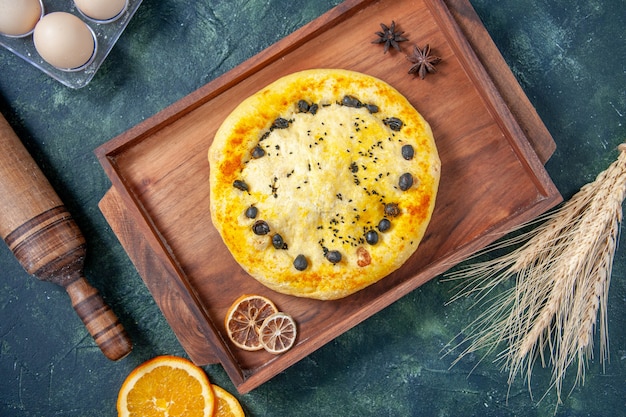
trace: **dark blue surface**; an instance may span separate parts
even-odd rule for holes
[[[308,2],[283,0],[191,2],[146,0],[91,84],[80,90],[69,90],[5,50],[0,50],[0,108],[70,209],[88,241],[87,277],[115,310],[133,339],[135,350],[129,357],[115,364],[104,358],[78,319],[62,289],[27,276],[4,245],[0,246],[0,416],[114,416],[117,392],[126,375],[137,365],[158,354],[186,355],[96,205],[111,184],[93,154],[93,149],[229,70],[337,4],[336,0]],[[470,356],[449,370],[451,358],[441,356],[444,345],[467,324],[472,315],[464,301],[446,306],[453,285],[435,279],[335,340],[254,391],[238,396],[248,416],[534,416],[553,415],[555,400],[552,393],[538,403],[549,379],[549,370],[535,369],[535,399],[531,399],[523,381],[518,381],[507,392],[507,374],[486,360],[469,373],[479,358]],[[540,0],[472,0],[474,7],[557,143],[557,151],[547,164],[548,172],[566,199],[610,164],[616,157],[615,147],[626,138],[626,5],[623,0],[590,1]],[[590,362],[584,386],[575,388],[556,413],[561,416],[626,416],[626,248],[618,249],[609,298],[610,361],[604,373],[596,360]],[[234,393],[234,388],[221,366],[205,367],[210,379]]]

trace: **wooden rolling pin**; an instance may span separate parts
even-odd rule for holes
[[[83,269],[86,252],[84,237],[64,205],[28,152],[5,119],[0,114],[0,234],[24,269],[30,274],[43,281],[52,282],[65,288],[77,313],[106,357],[112,360],[118,360],[129,354],[132,349],[132,345],[123,327],[114,313],[97,292],[86,280],[83,275]]]

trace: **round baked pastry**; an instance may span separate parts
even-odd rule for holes
[[[209,151],[210,173],[210,206],[213,223],[236,261],[253,277],[273,290],[291,295],[320,299],[335,299],[347,296],[372,284],[399,268],[417,249],[432,216],[440,175],[440,162],[430,127],[404,96],[385,82],[362,73],[333,69],[316,69],[299,72],[283,77],[244,100],[225,120],[217,132]]]

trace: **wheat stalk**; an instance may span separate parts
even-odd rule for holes
[[[483,350],[488,354],[496,350],[503,341],[507,346],[495,357],[509,373],[509,387],[518,375],[525,376],[530,390],[532,369],[538,359],[543,366],[552,365],[551,387],[557,391],[557,406],[562,403],[563,382],[568,368],[576,361],[577,369],[574,386],[583,383],[587,363],[593,353],[593,337],[598,323],[600,334],[600,362],[604,366],[609,357],[607,317],[607,299],[613,258],[617,244],[619,228],[622,220],[622,206],[626,189],[626,143],[618,147],[620,154],[617,160],[558,209],[538,219],[541,224],[530,231],[499,244],[498,250],[514,244],[519,247],[499,258],[470,265],[448,275],[448,279],[462,280],[462,285],[452,301],[472,295],[476,298],[476,304],[483,309],[482,313],[462,331],[466,335],[458,345],[447,344],[450,350],[466,346],[454,361],[453,366],[467,354]],[[512,281],[515,285],[505,290],[498,289]]]

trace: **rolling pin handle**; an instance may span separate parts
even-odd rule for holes
[[[67,284],[65,288],[71,300],[72,305],[99,347],[107,358],[116,361],[121,359],[128,355],[132,349],[132,344],[122,325],[117,317],[114,313],[101,297],[97,290],[90,285],[83,276]]]
[[[0,116],[0,236],[26,271],[40,280],[63,286],[69,295],[74,308],[105,356],[112,360],[118,360],[129,354],[132,349],[130,340],[116,316],[92,286],[82,276],[83,264],[85,256],[85,240],[73,219],[52,187],[4,117]]]

